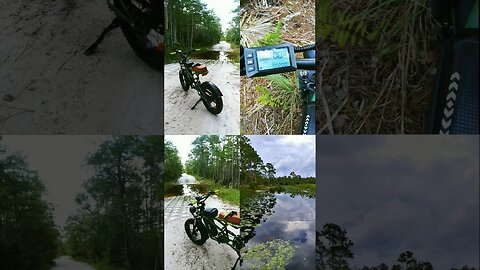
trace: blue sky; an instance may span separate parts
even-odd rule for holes
[[[315,176],[315,136],[292,135],[280,136],[247,136],[251,141],[252,145],[265,163],[271,163],[275,166],[278,176],[288,175],[292,171],[302,176]]]

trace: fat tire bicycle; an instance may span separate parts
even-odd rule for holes
[[[107,0],[107,6],[114,12],[115,17],[111,23],[104,29],[100,35],[85,51],[85,55],[90,55],[94,54],[97,48],[109,32],[117,28],[121,29],[128,43],[140,59],[153,68],[157,70],[163,70],[164,66],[164,45],[163,41],[164,31],[164,5],[162,1],[154,0]]]
[[[213,83],[208,81],[204,82],[200,82],[200,76],[206,76],[209,72],[206,66],[193,62],[188,58],[191,53],[195,51],[199,51],[199,48],[186,51],[178,50],[169,54],[173,55],[180,54],[179,65],[180,63],[179,78],[183,90],[187,91],[191,88],[196,90],[200,98],[194,105],[191,110],[195,109],[199,102],[203,102],[204,105],[209,112],[215,115],[219,114],[223,109],[223,102],[222,97],[223,95],[217,86]]]
[[[244,246],[244,243],[239,235],[236,234],[229,230],[229,226],[240,230],[240,218],[237,212],[233,211],[229,213],[219,213],[217,208],[205,208],[205,202],[211,195],[215,194],[215,191],[209,191],[206,195],[200,196],[196,196],[194,201],[189,204],[189,210],[193,217],[186,220],[184,226],[187,235],[192,242],[198,245],[203,245],[209,238],[221,244],[226,244],[235,250],[238,256],[237,260],[231,269],[234,270],[238,263],[242,264],[242,259],[240,251]]]

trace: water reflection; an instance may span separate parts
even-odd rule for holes
[[[242,227],[243,238],[247,243],[247,247],[255,244],[267,242],[276,239],[288,240],[295,248],[295,254],[289,263],[287,264],[286,269],[314,269],[315,261],[315,199],[311,196],[301,195],[284,192],[275,192],[261,191],[251,195],[242,203],[242,224],[244,221],[246,226]],[[244,228],[253,230],[244,232]],[[248,269],[248,261],[244,266]]]

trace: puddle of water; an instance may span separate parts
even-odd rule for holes
[[[296,195],[289,193],[283,193],[263,192],[260,197],[256,194],[252,196],[253,202],[249,205],[253,206],[251,211],[242,204],[242,219],[248,218],[254,223],[259,224],[243,239],[248,240],[247,247],[260,243],[265,243],[277,239],[285,240],[292,244],[295,248],[295,253],[284,269],[310,269],[315,263],[315,199],[300,195]],[[244,265],[248,266],[248,262]],[[261,205],[259,209],[258,205]]]
[[[191,54],[191,58],[194,59],[198,59],[215,60],[219,60],[220,53],[219,51],[207,50],[203,50],[201,51],[195,52]]]
[[[194,196],[194,192],[193,191],[190,187],[191,186],[187,184],[183,184],[183,195],[186,196]]]

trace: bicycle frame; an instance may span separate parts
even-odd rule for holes
[[[195,211],[190,211],[194,218],[194,226],[196,227],[200,222],[206,228],[209,238],[218,242],[226,244],[232,248],[237,253],[238,257],[232,269],[234,269],[238,263],[238,262],[242,263],[242,257],[239,251],[243,248],[244,244],[240,238],[240,235],[237,235],[228,229],[229,225],[230,226],[236,229],[240,229],[242,227],[239,225],[233,224],[226,221],[222,219],[215,217],[210,217],[205,214],[205,200],[208,199],[211,193],[209,193],[202,197],[198,197],[191,203],[188,205],[195,207]]]
[[[240,225],[232,224],[220,219],[216,218],[209,217],[202,215],[202,219],[209,233],[210,238],[217,241],[217,242],[226,244],[234,249],[238,254],[241,250],[234,246],[234,239],[238,236],[228,229],[228,225],[236,229],[240,229]],[[212,224],[216,230],[216,235],[211,234]],[[227,238],[219,238],[223,236],[227,236]],[[219,225],[214,222],[216,222],[221,223]]]
[[[181,70],[185,71],[185,73],[187,77],[187,84],[198,91],[198,87],[201,83],[200,81],[199,74],[194,73],[191,69],[191,68],[186,66],[186,59],[183,59],[179,61],[180,67],[181,65]]]

